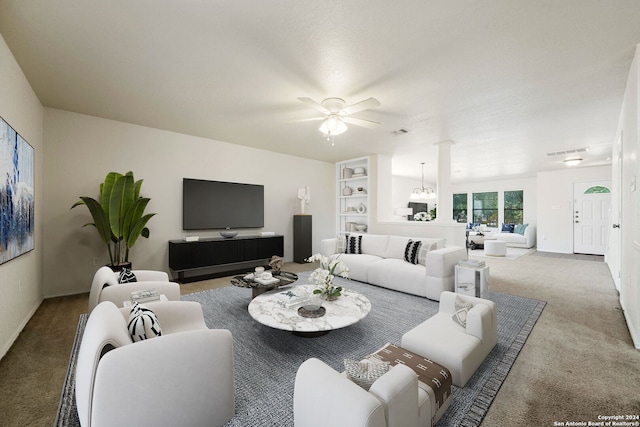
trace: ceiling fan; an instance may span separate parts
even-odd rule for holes
[[[299,120],[297,121],[312,121],[321,120],[323,121],[319,129],[322,133],[328,137],[339,135],[347,130],[346,123],[368,128],[374,128],[380,124],[379,122],[351,117],[350,115],[361,111],[377,107],[381,105],[379,101],[374,98],[369,98],[349,106],[345,106],[345,101],[340,98],[328,98],[319,103],[311,98],[305,97],[301,97],[297,99],[323,114],[323,116]]]

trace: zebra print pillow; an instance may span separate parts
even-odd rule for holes
[[[154,312],[145,306],[134,301],[129,317],[128,330],[131,337],[134,342],[152,338],[162,335],[161,326]]]
[[[346,246],[345,253],[350,254],[362,254],[362,235],[350,236],[352,235],[346,235]]]
[[[131,270],[127,268],[123,268],[120,272],[118,277],[118,281],[120,284],[124,283],[128,283],[137,282],[137,279],[135,275]]]
[[[418,241],[408,240],[407,244],[405,249],[404,260],[412,264],[418,264],[419,260],[420,249],[422,242]]]

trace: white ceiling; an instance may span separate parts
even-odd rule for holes
[[[453,139],[452,159],[453,182],[535,175],[537,171],[563,168],[566,155],[550,156],[546,153],[589,147],[581,166],[608,164],[625,86],[636,44],[640,42],[640,0],[557,0],[411,1],[369,0],[224,0],[0,0],[0,31],[44,106],[332,162],[374,153],[392,154],[394,175],[420,177],[420,162],[425,161],[425,179],[435,182],[436,142]],[[293,122],[318,115],[314,111],[296,98],[342,97],[348,105],[373,96],[383,104],[353,116],[383,122],[375,131],[352,126],[331,145],[322,138],[316,122]],[[395,136],[393,130],[408,129],[407,135]]]

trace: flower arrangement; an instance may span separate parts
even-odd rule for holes
[[[431,220],[431,216],[429,213],[425,212],[419,212],[414,215],[414,220],[417,221],[429,221]]]
[[[308,262],[314,262],[319,261],[320,266],[312,272],[309,279],[313,283],[320,287],[312,292],[315,294],[319,294],[327,300],[334,300],[341,296],[342,287],[337,287],[332,284],[335,277],[340,276],[338,277],[348,278],[348,273],[349,269],[336,257],[327,257],[318,253],[305,260]]]

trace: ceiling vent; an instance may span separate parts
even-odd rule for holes
[[[581,153],[586,152],[588,151],[588,147],[582,147],[584,148],[571,149],[560,151],[554,152],[550,152],[545,155],[549,156],[553,156],[571,154]]]
[[[402,129],[395,130],[394,129],[393,134],[397,136],[405,134],[409,132],[409,130],[405,128],[400,128]]]

